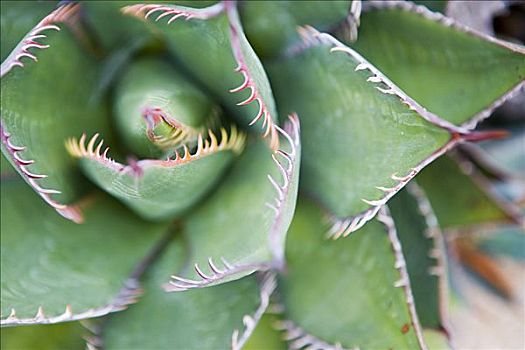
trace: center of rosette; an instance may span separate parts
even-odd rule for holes
[[[139,157],[157,158],[184,145],[194,145],[199,135],[205,133],[218,119],[219,107],[185,77],[168,63],[160,59],[144,58],[131,63],[123,74],[116,88],[114,110],[118,132],[126,148]]]

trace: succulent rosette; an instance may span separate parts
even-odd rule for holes
[[[348,1],[184,1],[145,3],[132,1],[2,2],[1,130],[2,144],[2,325],[16,327],[5,329],[6,346],[77,347],[80,337],[79,319],[89,328],[88,347],[114,349],[156,349],[283,348],[282,331],[291,348],[427,349],[427,343],[450,336],[447,319],[446,246],[440,229],[490,222],[522,222],[522,213],[512,200],[495,199],[459,168],[472,161],[440,157],[451,150],[468,150],[471,142],[503,137],[500,131],[474,130],[477,124],[525,85],[525,48],[478,32],[448,17],[406,1]],[[463,190],[445,197],[449,185]],[[57,337],[42,337],[50,331]]]

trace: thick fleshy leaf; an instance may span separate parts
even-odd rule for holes
[[[69,322],[65,323],[52,325],[36,325],[20,327],[1,328],[1,348],[4,350],[29,350],[33,349],[46,350],[64,350],[83,349],[86,343],[82,337],[88,332],[77,322]]]
[[[79,5],[68,4],[55,11],[45,18],[31,31],[2,64],[1,95],[1,122],[2,150],[24,178],[45,200],[63,215],[77,221],[81,220],[80,214],[74,212],[64,205],[73,202],[82,193],[85,183],[78,173],[72,160],[64,149],[64,143],[67,137],[85,132],[99,131],[107,134],[108,122],[103,103],[92,100],[92,92],[97,80],[98,66],[94,58],[79,44],[77,39],[63,22],[75,23]],[[38,62],[31,62],[36,58]]]
[[[0,26],[1,30],[1,44],[0,42],[1,51],[0,60],[3,61],[16,46],[28,31],[32,28],[44,17],[52,11],[56,4],[56,1],[41,1],[37,2],[31,1],[3,1],[0,12],[1,16]]]
[[[107,157],[108,148],[102,153],[103,140],[96,145],[98,134],[94,135],[86,145],[85,134],[80,140],[72,139],[68,142],[68,150],[75,157],[79,158],[80,165],[87,176],[101,188],[120,200],[144,218],[159,220],[167,219],[181,213],[194,204],[213,188],[232,160],[234,155],[241,152],[245,141],[245,135],[238,133],[233,126],[229,136],[225,129],[221,129],[220,143],[214,133],[210,132],[206,140],[199,134],[197,149],[192,154],[188,147],[184,146],[182,156],[176,151],[175,156],[165,160],[148,159],[136,161],[130,158],[128,165],[121,164]]]
[[[166,61],[159,59],[146,58],[133,61],[120,78],[116,89],[114,110],[117,129],[121,138],[129,149],[141,157],[159,157],[164,151],[177,148],[184,144],[190,144],[196,141],[198,133],[205,133],[212,122],[217,122],[218,107],[210,99],[188,80],[175,68]]]
[[[474,169],[461,169],[459,164],[449,157],[442,157],[426,169],[417,177],[417,181],[426,192],[440,224],[443,228],[457,226],[477,225],[484,222],[518,220],[520,215],[510,204],[503,201],[490,191],[481,174],[477,174]]]
[[[247,35],[255,50],[261,57],[266,58],[275,56],[292,43],[300,40],[297,31],[297,26],[311,25],[321,30],[328,29],[344,20],[348,14],[351,6],[351,0],[333,1],[297,1],[282,0],[278,1],[246,1],[240,8],[241,18]]]
[[[263,129],[266,135],[270,135],[273,148],[277,148],[278,136],[275,127],[277,120],[275,105],[267,76],[261,63],[246,38],[237,13],[235,2],[223,2],[210,7],[201,9],[172,5],[159,5],[149,4],[129,6],[123,9],[124,12],[151,22],[151,27],[164,35],[171,51],[185,68],[222,101],[228,112],[244,126],[254,123]]]
[[[359,55],[326,34],[321,34],[311,29],[304,29],[305,44],[295,55],[271,66],[270,74],[281,112],[297,111],[302,121],[302,138],[306,139],[301,184],[305,190],[319,200],[339,221],[334,230],[334,236],[346,235],[357,229],[374,216],[382,205],[411,179],[423,167],[455,144],[448,131],[432,124],[426,118],[436,123],[441,123],[436,117],[428,114]],[[336,50],[345,52],[330,52]]]
[[[161,287],[171,274],[185,268],[188,257],[183,240],[176,239],[165,254],[148,275],[144,285],[145,293],[140,302],[123,312],[110,316],[102,332],[104,349],[221,349],[232,348],[232,337],[235,331],[243,330],[243,317],[254,314],[261,304],[257,280],[253,276],[237,281],[215,287],[178,293],[165,293]]]
[[[281,292],[286,315],[291,322],[285,322],[282,327],[291,333],[290,339],[298,343],[302,341],[315,345],[321,342],[340,345],[345,348],[374,349],[415,349],[420,347],[421,330],[418,323],[403,257],[391,218],[382,212],[380,216],[387,226],[375,220],[371,221],[364,226],[362,230],[341,241],[326,241],[324,235],[327,229],[323,221],[323,213],[311,202],[301,198],[292,224],[287,242],[287,270],[280,282]],[[308,333],[318,340],[307,338]],[[293,334],[293,327],[301,328]]]
[[[124,207],[100,194],[85,199],[82,205],[86,211],[86,220],[84,224],[78,225],[58,216],[47,206],[19,179],[2,180],[1,191],[1,302],[2,324],[52,323],[97,316],[120,310],[132,301],[137,291],[130,285],[125,285],[129,279],[135,265],[141,260],[148,250],[167,228],[167,224],[153,224],[142,221],[133,216]]]
[[[282,133],[288,137],[281,140],[283,149],[273,154],[263,141],[251,143],[235,164],[217,190],[203,203],[194,209],[185,222],[185,231],[191,251],[190,264],[179,276],[173,277],[166,289],[172,291],[176,291],[213,285],[242,277],[255,271],[282,267],[284,263],[284,249],[286,234],[294,213],[297,195],[300,154],[298,120],[293,118]]]
[[[400,191],[388,204],[393,218],[405,258],[413,292],[417,313],[422,327],[440,330],[444,329],[446,324],[446,307],[448,303],[446,296],[447,287],[446,282],[446,255],[444,241],[436,219],[425,195],[418,186],[411,182],[405,190]]]
[[[490,112],[505,100],[511,92],[517,91],[519,85],[524,86],[525,72],[525,48],[492,38],[465,28],[451,19],[430,11],[424,7],[403,1],[377,1],[364,7],[359,30],[359,40],[352,46],[380,69],[408,94],[432,112],[457,125],[472,127],[480,120],[489,116]]]

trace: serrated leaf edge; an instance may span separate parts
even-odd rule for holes
[[[411,285],[400,241],[399,241],[396,230],[394,221],[390,215],[389,210],[387,206],[382,206],[377,215],[377,220],[383,224],[385,228],[395,256],[395,267],[398,271],[401,278],[394,283],[394,287],[403,289],[411,321],[419,346],[421,350],[427,350],[427,347],[424,341],[422,330],[415,307],[414,299],[411,288]]]
[[[132,278],[126,281],[124,286],[119,292],[112,302],[100,308],[91,308],[87,310],[76,313],[73,311],[71,305],[67,304],[63,313],[56,316],[46,316],[43,306],[39,306],[35,315],[33,318],[19,318],[16,314],[16,310],[12,308],[8,317],[0,321],[1,326],[29,325],[34,324],[50,324],[68,321],[72,321],[103,316],[109,313],[120,311],[126,309],[128,305],[135,303],[142,292],[138,284],[136,279]]]
[[[224,11],[224,4],[220,2],[216,4],[205,8],[195,8],[173,5],[149,4],[137,4],[126,6],[121,8],[121,12],[125,14],[131,15],[144,20],[148,20],[150,16],[157,12],[155,22],[165,17],[172,16],[166,23],[170,24],[179,18],[183,18],[187,20],[195,19],[204,20],[215,17]]]
[[[20,153],[28,149],[24,146],[18,146],[13,144],[10,139],[11,135],[5,128],[1,120],[0,123],[0,134],[2,143],[17,171],[23,178],[44,201],[58,212],[61,216],[77,223],[83,223],[83,216],[79,206],[62,204],[53,199],[50,195],[62,193],[61,191],[53,189],[47,189],[42,187],[38,184],[38,180],[46,178],[49,176],[42,174],[35,174],[28,169],[28,166],[34,164],[36,160],[31,160],[23,159]]]
[[[240,273],[250,274],[256,271],[264,271],[270,269],[269,265],[264,263],[244,264],[237,265],[229,263],[224,257],[221,257],[222,266],[220,269],[210,256],[207,263],[210,272],[207,273],[203,271],[199,264],[194,264],[194,270],[201,279],[188,279],[176,275],[172,275],[169,281],[163,285],[163,289],[167,292],[180,292],[196,288],[202,288],[216,284],[225,278]]]
[[[507,49],[513,52],[525,55],[525,47],[520,45],[505,41],[486,34],[471,28],[457,21],[438,12],[434,12],[422,5],[418,5],[410,1],[381,0],[383,1],[366,1],[363,7],[364,12],[373,10],[392,9],[398,9],[409,12],[415,13],[427,19],[432,21],[468,34]],[[521,91],[525,90],[525,81],[522,81],[516,85],[484,109],[473,116],[459,126],[464,129],[471,130],[475,128],[478,123],[490,116],[495,109],[511,98],[516,95]]]
[[[377,84],[376,89],[384,94],[396,96],[400,101],[418,114],[425,120],[434,125],[453,133],[463,134],[468,133],[468,130],[457,126],[447,121],[432,113],[418,103],[404,92],[380,71],[357,52],[339,41],[332,36],[326,33],[322,33],[310,26],[298,27],[299,34],[303,40],[303,44],[294,48],[292,53],[295,54],[313,46],[321,44],[331,46],[330,52],[343,52],[359,62],[354,71],[367,70],[372,74],[366,81],[373,84]]]
[[[275,218],[269,234],[269,248],[273,255],[273,263],[276,268],[283,268],[285,263],[284,252],[284,248],[281,243],[283,234],[286,235],[287,230],[281,233],[281,227],[283,211],[283,207],[289,194],[292,179],[298,165],[297,163],[300,158],[300,122],[297,114],[292,114],[288,117],[288,121],[284,126],[284,130],[276,126],[277,131],[286,139],[290,147],[290,151],[288,152],[281,149],[276,151],[272,154],[272,158],[278,169],[281,174],[283,183],[279,184],[271,175],[267,175],[269,180],[276,191],[277,195],[274,199],[274,203],[266,203],[266,206],[275,211]],[[276,157],[280,156],[281,160]]]
[[[335,239],[346,237],[362,227],[369,221],[374,218],[382,206],[384,205],[425,167],[432,162],[456,146],[462,140],[458,137],[452,137],[447,143],[421,162],[404,176],[399,176],[395,173],[390,176],[393,181],[398,181],[398,184],[392,187],[377,186],[376,188],[385,193],[385,196],[377,200],[371,200],[361,199],[372,207],[357,215],[346,218],[339,218],[333,215],[328,215],[327,219],[331,226],[326,235],[328,238]]]
[[[213,285],[230,276],[240,273],[245,273],[249,271],[265,271],[271,269],[282,269],[284,266],[284,250],[281,246],[280,226],[282,218],[283,207],[288,193],[290,189],[291,178],[296,166],[296,160],[299,155],[300,139],[299,137],[300,129],[299,117],[295,114],[291,114],[283,129],[277,126],[277,130],[288,142],[290,146],[290,151],[278,150],[272,154],[272,158],[283,178],[283,184],[279,184],[271,175],[268,175],[268,179],[277,192],[277,196],[274,200],[275,204],[267,203],[265,205],[275,211],[275,215],[273,223],[268,234],[268,240],[269,250],[272,255],[272,260],[268,263],[263,262],[259,263],[245,264],[236,265],[229,262],[223,257],[220,258],[222,266],[218,267],[212,257],[208,257],[207,263],[209,271],[208,273],[204,272],[199,264],[194,264],[194,269],[200,279],[197,280],[184,278],[176,275],[172,275],[170,281],[164,285],[164,290],[168,292],[178,292],[196,288],[201,288]],[[285,166],[282,161],[278,159],[276,155],[280,155],[287,163]]]
[[[247,314],[243,316],[244,329],[241,334],[238,329],[234,330],[232,334],[231,345],[231,350],[240,350],[249,339],[262,317],[265,313],[270,303],[270,298],[277,286],[277,281],[275,273],[268,272],[261,278],[259,294],[260,298],[260,303],[256,311],[252,314]]]
[[[430,203],[423,189],[418,185],[415,180],[407,185],[407,192],[416,200],[418,211],[424,219],[427,227],[424,233],[425,237],[432,240],[433,248],[427,253],[428,257],[434,259],[436,264],[429,269],[428,274],[438,278],[438,299],[441,329],[446,335],[450,339],[450,331],[451,327],[449,322],[448,311],[448,282],[447,278],[448,274],[448,270],[446,256],[446,250],[444,237]]]
[[[106,166],[123,173],[129,173],[135,176],[140,177],[145,169],[149,167],[173,167],[197,160],[203,157],[215,154],[221,151],[226,151],[230,150],[236,154],[241,153],[246,141],[246,136],[243,132],[238,132],[236,127],[232,124],[229,135],[225,128],[220,128],[221,136],[220,143],[212,130],[208,130],[208,135],[209,139],[205,139],[200,133],[197,142],[197,148],[192,155],[189,147],[183,144],[183,153],[181,156],[178,151],[175,151],[175,156],[166,160],[148,159],[133,161],[128,165],[121,164],[108,156],[109,146],[102,151],[104,140],[100,140],[96,146],[99,134],[94,134],[86,144],[86,134],[83,134],[80,139],[70,138],[66,141],[65,146],[70,155],[76,158],[85,158],[97,161]]]
[[[434,12],[422,5],[418,5],[411,1],[387,0],[370,0],[365,2],[364,2],[362,10],[365,12],[374,10],[395,9],[399,9],[408,12],[415,13],[427,19],[432,21],[468,34],[490,42],[502,47],[506,48],[516,53],[525,54],[525,47],[520,45],[516,44],[496,38],[469,27],[457,21],[438,12]]]
[[[78,16],[80,5],[73,3],[68,3],[56,9],[44,18],[27,34],[2,63],[0,67],[0,78],[5,75],[15,67],[19,67],[24,68],[24,63],[20,60],[25,57],[36,62],[39,60],[36,55],[29,51],[29,49],[46,49],[50,47],[50,45],[46,45],[38,41],[47,37],[44,33],[50,30],[60,31],[61,29],[55,23],[66,23],[72,25],[76,20],[74,19]]]
[[[199,127],[192,127],[177,120],[159,107],[144,106],[141,112],[141,115],[146,124],[146,134],[150,141],[164,150],[172,149],[183,144],[196,139],[198,135],[204,133],[209,129],[213,130],[218,121],[219,115],[219,108],[214,108],[203,125]],[[171,130],[167,136],[165,135],[160,136],[155,134],[154,130],[157,124],[162,121],[170,126]]]
[[[236,6],[234,2],[226,1],[225,4],[226,14],[228,18],[230,31],[230,38],[233,55],[237,65],[234,71],[243,75],[244,81],[237,87],[229,90],[230,93],[236,93],[250,89],[250,94],[248,98],[241,102],[237,103],[238,106],[243,106],[251,104],[253,102],[258,102],[259,109],[256,115],[249,124],[250,126],[256,124],[262,117],[262,127],[265,131],[263,137],[269,137],[271,150],[277,150],[279,147],[279,140],[277,127],[267,105],[263,99],[253,79],[241,49],[240,32],[242,33],[242,26],[238,17]]]

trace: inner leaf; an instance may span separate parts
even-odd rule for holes
[[[196,141],[199,134],[205,131],[207,126],[217,118],[218,107],[205,95],[168,63],[160,59],[145,58],[132,63],[120,80],[116,90],[116,98],[114,109],[118,131],[124,143],[132,152],[141,157],[158,157],[166,150]]]

